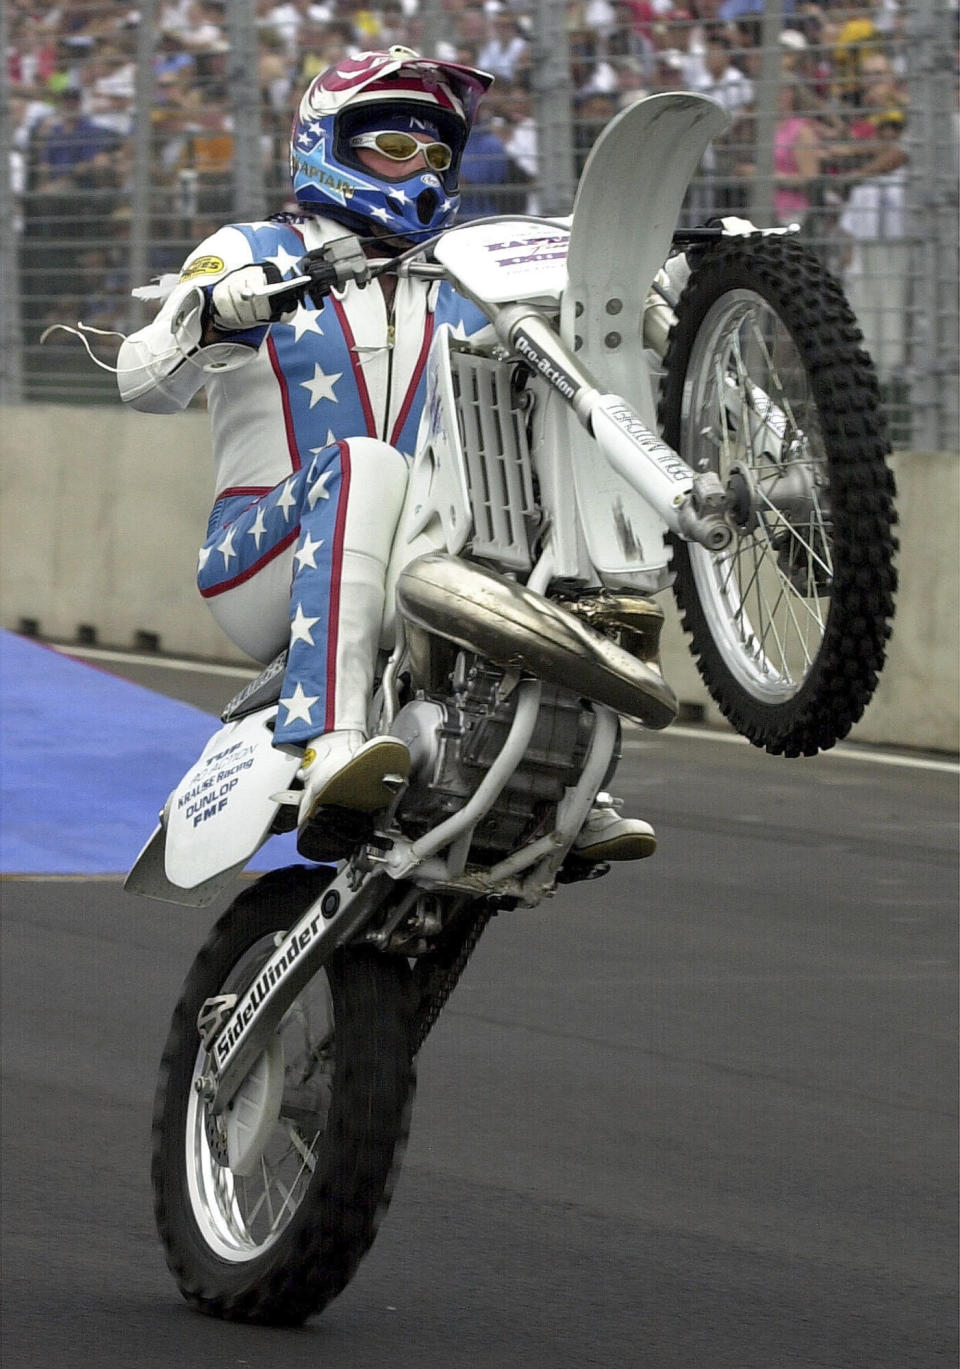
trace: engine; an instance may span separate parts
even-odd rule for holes
[[[515,676],[462,652],[458,656],[449,694],[425,693],[401,708],[390,731],[408,743],[412,758],[411,782],[396,816],[404,833],[415,838],[461,809],[471,797],[503,746],[516,710]],[[581,773],[593,729],[595,715],[579,696],[555,686],[544,684],[538,720],[527,751],[494,806],[476,827],[470,852],[474,860],[495,859],[551,829],[557,806],[567,787],[575,784]]]

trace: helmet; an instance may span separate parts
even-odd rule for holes
[[[291,138],[291,171],[294,194],[302,210],[332,217],[357,233],[369,233],[373,225],[393,236],[415,239],[438,232],[452,222],[459,206],[458,174],[461,156],[480,100],[494,78],[486,73],[466,66],[424,58],[407,48],[394,45],[387,52],[377,51],[346,58],[315,78],[303,96],[294,120]],[[386,128],[425,131],[451,148],[451,164],[441,172],[422,167],[401,179],[383,179],[364,166],[349,140],[357,134]]]

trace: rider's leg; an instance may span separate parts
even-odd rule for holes
[[[229,522],[214,528],[202,551],[198,584],[219,623],[233,640],[260,659],[269,659],[288,639],[289,651],[274,743],[304,747],[302,822],[319,802],[372,810],[387,802],[390,794],[377,782],[386,774],[405,774],[410,761],[406,748],[392,738],[366,743],[366,719],[383,617],[385,572],[406,486],[406,462],[395,449],[372,438],[358,438],[323,449],[313,463],[238,511]]]

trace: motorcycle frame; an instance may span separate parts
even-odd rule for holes
[[[541,684],[529,679],[518,684],[518,704],[502,751],[465,807],[414,842],[389,829],[393,810],[388,811],[381,838],[348,863],[282,939],[249,988],[232,1003],[222,1002],[205,1037],[211,1071],[196,1083],[214,1113],[222,1113],[300,991],[337,948],[368,933],[391,888],[449,891],[535,904],[553,889],[556,872],[587,816],[615,751],[619,723],[614,711],[595,704],[596,722],[581,778],[560,803],[554,831],[511,854],[485,872],[464,874],[470,835],[521,761],[538,717]],[[616,297],[636,300],[634,345],[617,358],[621,375],[637,366],[648,377],[643,351],[643,316],[652,279],[669,251],[672,232],[689,179],[708,142],[725,124],[726,116],[715,103],[702,97],[667,95],[636,104],[613,119],[591,155],[578,189],[568,254],[569,283],[561,301],[561,332],[568,334],[592,288],[591,263],[598,260],[608,272],[625,206],[616,197],[635,175],[638,150],[647,175],[661,175],[652,218],[639,232],[636,215],[622,274],[633,277]],[[717,549],[717,535],[730,535],[712,490],[656,434],[645,417],[623,396],[602,392],[589,369],[590,345],[578,356],[535,303],[513,301],[501,305],[478,292],[465,271],[454,271],[442,244],[457,240],[457,260],[469,260],[460,250],[471,228],[449,232],[436,252],[443,273],[490,317],[501,343],[531,369],[567,407],[609,464],[673,532]],[[556,548],[548,535],[543,554],[527,585],[541,592],[558,569]],[[408,537],[403,553],[407,561],[437,539],[427,539],[422,521],[419,536]],[[404,647],[400,633],[384,679],[393,679]],[[605,213],[597,213],[598,188],[609,176]],[[440,272],[431,264],[418,272],[435,278]],[[466,539],[446,538],[455,553]],[[382,693],[390,713],[390,683]],[[405,268],[418,275],[416,261]]]

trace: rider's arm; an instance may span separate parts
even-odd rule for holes
[[[169,414],[183,409],[210,375],[245,364],[253,357],[267,331],[266,325],[220,335],[209,324],[209,311],[203,308],[211,287],[226,274],[252,262],[252,251],[243,233],[228,227],[219,230],[199,245],[186,260],[179,281],[153,321],[128,337],[121,346],[118,358],[118,381],[121,397],[139,411]]]

